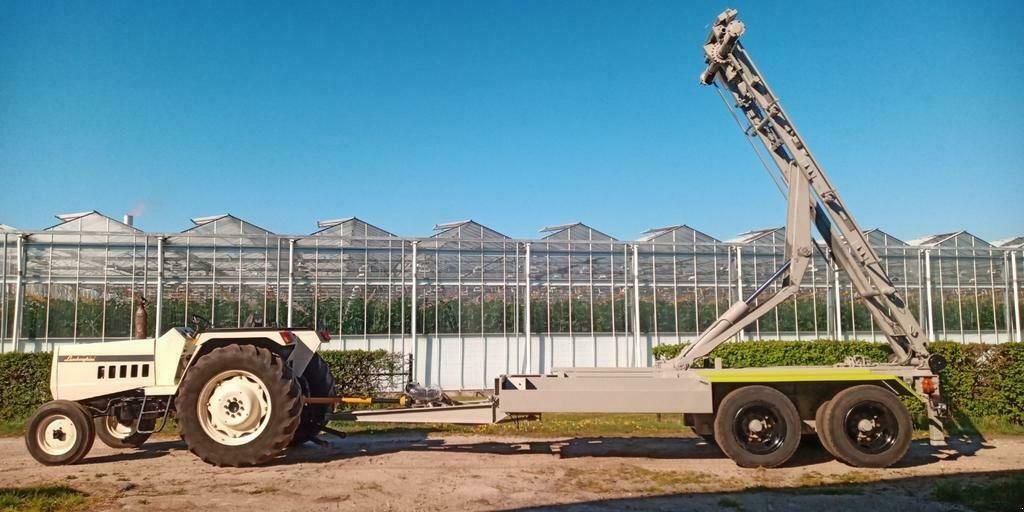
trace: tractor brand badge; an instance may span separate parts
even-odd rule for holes
[[[93,356],[82,356],[70,355],[63,358],[62,362],[95,362],[97,357]]]

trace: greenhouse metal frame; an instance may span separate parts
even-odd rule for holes
[[[547,227],[538,240],[513,239],[471,220],[437,225],[430,237],[400,237],[354,217],[321,222],[319,231],[303,236],[278,235],[231,215],[195,218],[193,227],[179,233],[149,233],[94,211],[59,216],[60,224],[37,232],[0,228],[3,294],[0,298],[0,348],[4,351],[48,351],[58,344],[127,339],[133,331],[136,293],[149,300],[149,335],[186,323],[191,313],[208,317],[216,328],[247,325],[324,326],[333,334],[327,349],[382,349],[414,355],[418,380],[450,389],[480,389],[501,373],[544,372],[556,367],[649,366],[654,345],[692,341],[734,301],[768,278],[783,261],[784,228],[755,230],[724,242],[684,224],[650,230],[637,240],[621,241],[581,223]],[[895,284],[933,340],[994,343],[1021,340],[1020,286],[1024,236],[992,244],[963,231],[932,236],[907,243],[876,229],[867,234]],[[854,296],[847,280],[817,253],[800,294],[749,326],[738,339],[882,339],[867,311]]]

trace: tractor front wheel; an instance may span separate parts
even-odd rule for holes
[[[95,433],[90,413],[80,403],[64,400],[55,400],[42,405],[29,420],[25,437],[26,445],[31,456],[43,465],[65,465],[77,463],[90,451],[94,441]]]
[[[123,423],[118,419],[116,415],[94,417],[94,424],[97,436],[103,443],[112,448],[120,449],[127,448],[137,448],[143,445],[150,437],[150,433],[144,433],[136,431],[133,420],[131,425]],[[140,424],[150,430],[154,424],[152,420],[143,420]]]
[[[302,402],[300,386],[282,357],[270,350],[252,345],[236,344],[217,348],[202,357],[188,370],[178,390],[176,408],[182,437],[190,450],[206,462],[218,466],[248,466],[261,464],[281,453],[292,440],[300,421]]]

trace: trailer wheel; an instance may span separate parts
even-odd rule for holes
[[[827,452],[835,457],[836,451],[829,435],[829,430],[826,426],[827,407],[831,404],[831,400],[826,400],[817,408],[815,416],[815,429],[819,440],[822,446]]]
[[[307,366],[300,380],[303,382],[303,392],[304,396],[321,397],[336,397],[335,381],[328,365],[317,353]],[[297,446],[312,440],[317,436],[328,423],[327,415],[332,411],[331,405],[319,404],[307,404],[303,406],[299,426],[290,445]]]
[[[47,466],[73,464],[80,461],[90,451],[94,441],[95,433],[91,417],[84,407],[75,401],[57,400],[42,405],[29,420],[25,437],[26,445],[31,456],[37,461]]]
[[[912,420],[909,411],[895,393],[876,385],[860,385],[843,390],[832,399],[823,414],[825,437],[832,446],[825,446],[838,459],[852,466],[878,468],[887,467],[901,460],[909,450],[913,432]]]
[[[176,409],[182,437],[191,451],[207,463],[219,466],[248,466],[263,463],[282,452],[292,440],[299,423],[302,404],[300,386],[281,356],[267,349],[250,345],[234,344],[217,348],[200,358],[186,373],[178,391]]]
[[[714,436],[720,448],[740,467],[776,467],[788,461],[798,448],[801,437],[801,422],[796,406],[782,393],[772,387],[753,385],[739,388],[727,394],[720,404],[714,420]]]
[[[134,425],[126,425],[120,421],[114,414],[109,416],[103,416],[94,418],[94,425],[97,437],[108,447],[120,449],[123,448],[137,448],[143,445],[150,437],[150,433],[143,433],[136,431]],[[152,430],[153,423],[152,420],[143,420],[140,426],[145,426],[147,430]]]

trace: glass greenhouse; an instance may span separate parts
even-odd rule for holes
[[[304,236],[279,235],[228,214],[192,219],[193,227],[179,233],[149,233],[94,211],[57,216],[61,223],[41,231],[21,231],[0,224],[3,293],[0,299],[0,347],[4,351],[49,351],[55,344],[127,339],[133,331],[135,296],[148,300],[150,335],[184,323],[192,313],[209,318],[215,327],[254,325],[326,326],[333,335],[328,349],[381,349],[412,354],[420,381],[452,389],[479,389],[501,373],[540,372],[567,366],[643,366],[651,363],[651,347],[694,339],[732,303],[768,278],[783,261],[784,228],[756,230],[724,242],[685,224],[649,230],[636,240],[623,242],[582,223],[545,227],[537,240],[517,240],[471,220],[436,225],[430,237],[401,237],[354,217],[320,222],[318,231]],[[893,280],[933,339],[992,343],[1021,340],[1021,292],[1017,279],[1024,274],[1024,236],[990,244],[967,232],[946,233],[905,242],[876,229],[867,233]],[[741,339],[883,339],[847,281],[818,253],[808,272],[801,293],[743,331]]]

